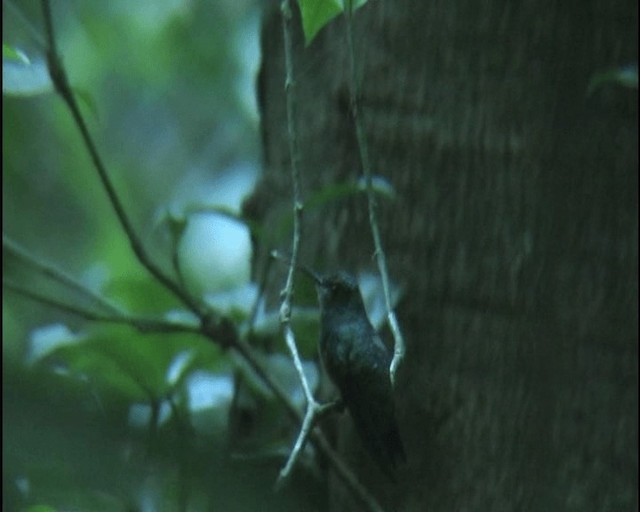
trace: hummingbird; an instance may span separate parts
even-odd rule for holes
[[[314,276],[321,310],[320,331],[320,354],[327,373],[340,392],[342,399],[352,418],[356,429],[365,447],[381,469],[391,480],[395,481],[395,469],[406,457],[395,419],[395,412],[389,368],[392,356],[368,318],[357,282],[352,276],[344,272],[324,277]]]

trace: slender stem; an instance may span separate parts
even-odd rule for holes
[[[58,282],[72,290],[78,292],[114,315],[122,314],[119,308],[100,295],[94,292],[65,272],[49,263],[39,259],[19,244],[3,233],[3,248],[7,250],[44,275]]]
[[[289,151],[293,198],[293,233],[291,257],[285,287],[283,293],[283,305],[282,309],[286,310],[285,319],[288,320],[293,292],[293,283],[295,270],[297,263],[301,234],[301,220],[303,210],[300,187],[299,154],[295,113],[294,90],[295,84],[293,67],[291,26],[292,16],[290,0],[283,0],[281,8],[282,12],[284,46],[285,62],[285,91],[288,135]]]
[[[82,138],[119,221],[129,241],[134,253],[143,266],[163,285],[168,289],[190,309],[197,313],[204,313],[205,309],[201,302],[192,297],[186,290],[164,273],[158,265],[151,260],[135,230],[121,202],[91,135],[68,80],[67,75],[58,54],[49,1],[42,0],[42,4],[48,45],[47,56],[50,75],[56,89],[68,107],[81,134]]]
[[[307,409],[299,435],[287,462],[281,471],[278,482],[281,483],[290,473],[299,455],[313,423],[315,411],[317,404],[305,375],[290,321],[295,272],[297,261],[301,235],[301,227],[302,205],[300,189],[300,173],[298,165],[299,155],[295,117],[294,88],[295,84],[293,70],[291,25],[292,19],[291,5],[289,0],[283,0],[281,5],[285,63],[285,91],[290,165],[293,194],[293,228],[291,257],[289,262],[286,281],[282,294],[283,299],[280,310],[280,320],[283,327],[285,340],[290,352],[303,389],[307,404]]]
[[[383,510],[366,488],[361,484],[355,475],[334,450],[324,435],[318,430],[312,430],[309,435],[314,443],[327,458],[337,475],[354,494],[372,512],[383,512]],[[241,339],[234,347],[246,361],[249,365],[283,404],[290,417],[300,425],[303,421],[303,415],[296,407],[285,390],[270,376],[250,346]],[[337,406],[337,404],[328,404],[332,406]]]
[[[157,319],[137,317],[117,311],[109,313],[102,313],[93,311],[49,297],[34,291],[26,289],[17,283],[7,278],[3,278],[2,285],[6,289],[30,299],[91,321],[116,324],[128,325],[142,332],[170,333],[173,332],[189,332],[196,333],[200,331],[197,327],[185,324],[175,323]]]
[[[316,422],[315,421],[314,407],[309,405],[316,402],[308,402],[307,410],[304,416],[300,430],[293,448],[291,451],[286,463],[281,470],[275,485],[277,490],[282,486],[291,473],[308,438]]]
[[[24,288],[20,285],[7,278],[3,278],[2,283],[4,288],[46,305],[54,307],[65,312],[70,313],[91,321],[98,321],[110,323],[130,323],[125,317],[118,314],[109,314],[94,312],[73,305],[67,304],[56,299],[47,297],[38,293]]]
[[[374,243],[376,260],[381,278],[388,322],[394,338],[394,354],[390,366],[390,378],[393,385],[395,385],[395,372],[405,356],[405,343],[391,303],[388,270],[385,253],[383,249],[377,214],[377,203],[372,184],[372,178],[367,139],[359,111],[358,90],[358,85],[355,64],[355,55],[353,39],[352,14],[352,0],[348,0],[345,10],[347,38],[350,68],[350,97],[351,109],[355,127],[362,169],[365,176],[369,221]]]

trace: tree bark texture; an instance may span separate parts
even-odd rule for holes
[[[597,71],[637,61],[637,3],[632,1],[475,1],[372,0],[353,16],[360,107],[368,140],[373,174],[385,177],[398,194],[394,200],[378,199],[382,234],[392,279],[406,288],[396,310],[408,344],[407,358],[400,370],[396,392],[400,428],[409,457],[396,489],[374,491],[389,510],[422,511],[534,510],[603,511],[637,510],[638,248],[637,91],[610,84],[587,96],[589,80]],[[361,174],[349,96],[349,62],[344,18],[333,20],[306,49],[299,28],[294,36],[295,101],[304,198],[330,185],[355,181]],[[263,32],[263,64],[259,86],[265,162],[264,179],[246,205],[247,212],[269,227],[292,209],[284,89],[282,32],[278,9],[266,14]],[[364,194],[305,209],[301,260],[321,270],[375,268]],[[274,229],[256,245],[257,273],[268,250],[290,248],[290,231]],[[369,483],[367,455],[352,455],[351,465]],[[335,510],[358,510],[347,498],[335,498]],[[283,280],[272,280],[276,293]]]

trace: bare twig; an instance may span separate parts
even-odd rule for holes
[[[42,0],[42,8],[44,16],[47,45],[47,62],[50,75],[56,89],[68,107],[80,132],[85,145],[90,154],[92,161],[102,183],[135,255],[141,263],[150,273],[154,277],[194,312],[203,313],[205,309],[202,303],[194,298],[178,283],[173,280],[149,257],[128,216],[121,202],[95,144],[76,100],[58,53],[49,2],[48,0]]]
[[[384,512],[373,496],[369,492],[359,481],[355,475],[338,455],[321,432],[314,429],[308,436],[327,458],[337,475],[361,502],[372,512]],[[289,416],[299,424],[303,423],[303,415],[294,404],[285,390],[268,373],[250,346],[243,340],[238,340],[234,347],[280,401],[284,404]],[[327,405],[336,406],[337,404],[333,403]]]
[[[345,8],[346,26],[350,68],[350,97],[351,109],[355,127],[361,163],[366,182],[366,190],[368,206],[369,222],[371,229],[374,243],[376,259],[382,282],[385,304],[387,311],[387,320],[394,338],[394,354],[390,366],[390,378],[393,386],[395,383],[395,374],[405,355],[405,343],[391,303],[388,270],[385,253],[383,249],[377,216],[377,203],[372,184],[372,176],[366,134],[360,117],[358,99],[358,88],[355,64],[355,56],[352,24],[353,4],[352,0],[348,0]]]
[[[280,320],[283,327],[285,340],[290,352],[303,389],[307,404],[305,416],[297,439],[286,464],[281,470],[278,481],[278,486],[288,477],[302,449],[314,422],[315,412],[319,406],[314,398],[305,374],[298,352],[294,334],[291,325],[291,312],[294,280],[301,235],[301,227],[302,205],[300,189],[300,174],[298,164],[299,157],[295,119],[293,91],[295,84],[293,72],[291,24],[292,16],[290,0],[283,0],[281,5],[285,62],[285,89],[288,135],[293,195],[293,233],[291,257],[289,263],[285,287],[282,292],[283,299],[280,309]]]
[[[293,235],[291,257],[285,287],[283,291],[283,301],[281,311],[282,318],[288,321],[290,316],[291,301],[293,293],[293,280],[296,267],[301,236],[302,204],[300,188],[299,153],[296,127],[295,122],[295,105],[293,96],[295,84],[293,72],[291,24],[292,16],[290,0],[283,0],[281,7],[283,24],[285,63],[285,90],[289,149],[293,196]]]
[[[108,311],[113,315],[118,315],[122,314],[119,308],[104,297],[96,293],[62,270],[47,262],[42,261],[19,244],[3,233],[3,247],[20,259],[44,275],[58,282],[67,287],[71,290],[75,291],[88,298],[99,306]]]
[[[165,321],[159,319],[138,317],[114,310],[110,313],[104,313],[93,311],[55,299],[25,288],[9,279],[3,278],[2,284],[4,288],[26,297],[30,299],[91,321],[116,324],[128,325],[146,333],[153,332],[160,333],[183,332],[199,332],[198,328],[190,325]]]

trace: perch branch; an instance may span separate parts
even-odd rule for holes
[[[292,18],[291,5],[289,0],[283,0],[281,6],[285,63],[285,92],[290,163],[293,197],[293,228],[291,257],[289,261],[285,286],[282,292],[282,301],[280,309],[280,321],[282,325],[286,343],[291,355],[303,389],[307,404],[306,410],[299,434],[287,461],[281,471],[276,485],[280,486],[290,474],[300,454],[315,421],[315,416],[319,407],[314,397],[304,371],[298,351],[294,333],[291,327],[291,313],[295,271],[297,263],[301,234],[302,203],[300,188],[299,153],[295,120],[295,107],[293,94],[295,83],[293,71],[291,26]]]
[[[395,384],[395,374],[405,355],[405,342],[391,303],[388,270],[385,253],[383,249],[377,214],[377,203],[372,184],[372,177],[367,140],[359,110],[357,79],[355,65],[355,55],[353,39],[352,19],[353,1],[348,0],[345,9],[346,25],[350,70],[350,96],[351,110],[355,127],[361,164],[365,178],[369,220],[374,243],[376,259],[383,286],[383,291],[387,315],[387,320],[394,338],[394,354],[390,366],[390,378],[393,386]]]

